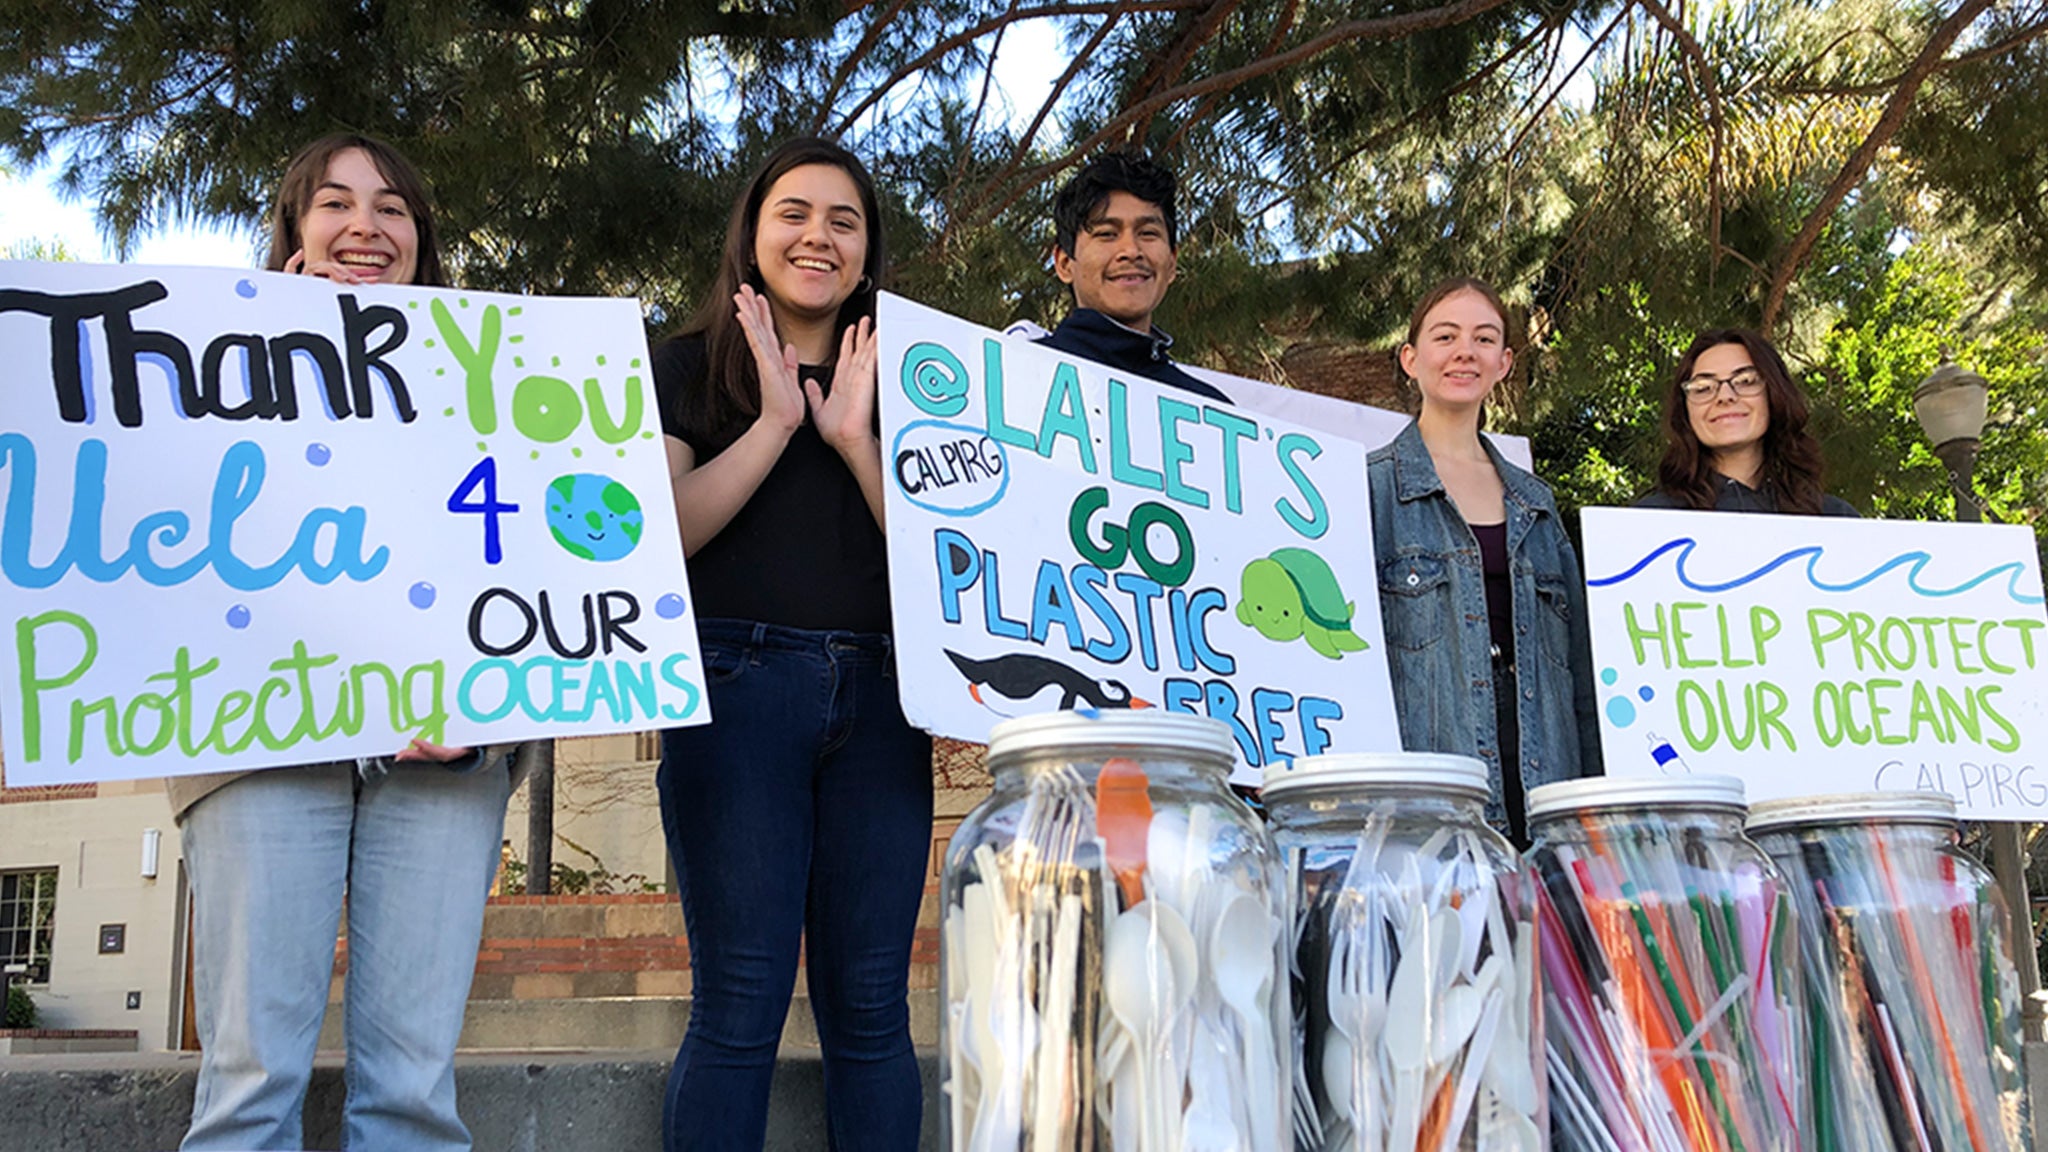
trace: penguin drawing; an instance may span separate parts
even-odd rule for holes
[[[1123,682],[1113,679],[1095,679],[1072,667],[1046,657],[1029,654],[1008,654],[985,660],[973,659],[949,650],[943,650],[968,682],[968,691],[975,701],[1001,716],[1010,717],[1085,706],[1101,709],[1146,708],[1152,704],[1134,696]]]

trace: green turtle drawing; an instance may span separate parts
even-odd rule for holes
[[[1300,548],[1281,548],[1266,558],[1252,560],[1242,572],[1240,601],[1236,609],[1239,620],[1273,641],[1285,642],[1303,637],[1314,652],[1334,660],[1348,652],[1365,650],[1369,645],[1350,630],[1355,604],[1347,601],[1329,564],[1316,553]]]

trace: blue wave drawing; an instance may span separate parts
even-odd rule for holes
[[[1919,581],[1920,574],[1933,558],[1925,551],[1904,552],[1883,562],[1865,575],[1841,584],[1821,580],[1816,571],[1825,550],[1821,545],[1811,545],[1789,550],[1746,574],[1720,583],[1695,581],[1686,573],[1686,562],[1698,545],[1694,538],[1678,537],[1660,545],[1624,571],[1616,575],[1588,579],[1588,587],[1603,587],[1628,581],[1667,553],[1679,551],[1672,570],[1686,588],[1705,593],[1725,592],[1753,582],[1802,557],[1807,558],[1805,577],[1815,589],[1836,593],[1849,592],[1868,585],[1897,568],[1910,565],[1905,579],[1910,590],[1925,598],[1944,598],[1963,594],[2002,575],[2006,577],[2006,595],[2018,604],[2043,605],[2043,596],[2024,594],[2017,586],[2026,569],[2020,562],[2011,562],[1994,567],[1950,588],[1925,587]]]

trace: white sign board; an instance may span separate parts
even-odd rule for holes
[[[980,741],[1001,717],[1064,708],[1156,706],[1224,719],[1236,733],[1242,782],[1266,764],[1320,751],[1393,751],[1400,746],[1383,652],[1362,446],[1145,380],[1120,378],[1101,366],[886,295],[879,310],[879,372],[893,610],[904,704],[911,721],[937,734]]]
[[[10,785],[52,784],[273,766],[396,752],[412,737],[458,745],[691,724],[708,718],[639,309],[632,300],[544,299],[384,286],[341,287],[319,278],[208,269],[0,263],[0,494],[0,621],[10,642],[0,663],[0,715]]]
[[[1847,791],[1928,790],[1950,793],[1970,819],[2048,819],[2048,722],[2042,666],[2048,655],[2048,629],[2033,535],[2025,527],[1598,508],[1583,511],[1592,638],[1606,769],[1614,775],[1719,772],[1743,778],[1751,800]]]

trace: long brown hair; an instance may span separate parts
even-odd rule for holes
[[[837,333],[874,313],[876,296],[886,267],[883,230],[876,191],[868,171],[852,153],[834,142],[805,136],[784,142],[767,157],[733,207],[718,270],[706,295],[680,335],[702,335],[706,343],[706,379],[702,387],[684,389],[681,401],[683,425],[718,451],[738,437],[760,412],[760,386],[753,353],[737,318],[733,297],[743,283],[766,295],[766,287],[753,258],[761,208],[776,181],[793,169],[821,163],[844,170],[859,191],[867,238],[862,282],[840,307],[836,322]]]
[[[403,199],[413,219],[418,241],[413,284],[425,286],[448,286],[426,181],[402,153],[384,141],[354,133],[336,133],[314,140],[291,158],[280,182],[271,214],[271,242],[264,268],[281,272],[292,255],[302,247],[301,222],[335,155],[355,148],[364,152],[393,191]]]
[[[1717,505],[1719,483],[1709,450],[1696,438],[1682,384],[1692,377],[1698,359],[1706,350],[1723,345],[1743,346],[1765,387],[1769,423],[1762,439],[1763,466],[1759,479],[1761,490],[1773,497],[1781,513],[1820,514],[1824,502],[1823,459],[1818,441],[1808,432],[1809,406],[1780,354],[1763,334],[1743,327],[1706,330],[1697,336],[1679,362],[1667,393],[1664,428],[1667,446],[1658,469],[1658,488],[1684,508],[1711,510]]]

